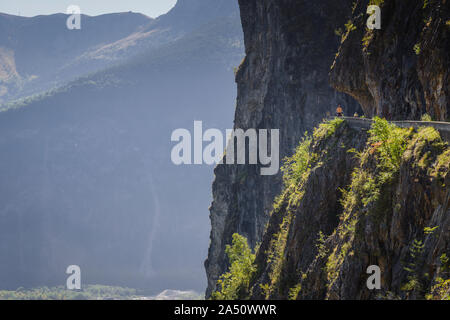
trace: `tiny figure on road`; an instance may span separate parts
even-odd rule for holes
[[[343,110],[341,106],[342,105],[338,105],[337,110],[336,108],[336,113],[337,117],[343,117],[344,115]]]

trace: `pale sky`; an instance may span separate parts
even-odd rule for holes
[[[29,17],[44,14],[44,15],[56,13],[66,13],[67,6],[76,5],[81,8],[81,13],[93,16],[107,13],[132,11],[141,13],[154,18],[167,12],[176,4],[177,0],[0,0],[0,12],[9,14],[18,15]]]

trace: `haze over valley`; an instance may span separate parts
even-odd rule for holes
[[[225,0],[179,0],[176,6],[168,13],[154,20],[138,13],[116,13],[92,17],[82,16],[82,30],[67,30],[66,24],[67,15],[59,14],[29,18],[0,14],[0,98],[2,102],[0,116],[0,288],[14,290],[19,287],[55,286],[65,284],[67,266],[73,264],[81,266],[83,283],[115,285],[149,290],[153,295],[167,289],[204,291],[206,284],[203,262],[207,254],[209,231],[208,207],[211,203],[212,166],[175,166],[170,159],[171,133],[178,128],[192,129],[194,120],[202,120],[205,126],[224,129],[232,126],[236,95],[233,69],[241,62],[244,53],[242,31],[237,3]]]

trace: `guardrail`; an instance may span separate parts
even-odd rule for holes
[[[432,127],[439,131],[442,138],[448,142],[450,142],[450,122],[425,121],[391,121],[389,122],[403,128],[408,128],[412,127],[416,129],[420,127]],[[358,130],[369,130],[374,120],[371,119],[352,117],[342,117],[347,123],[351,128]]]

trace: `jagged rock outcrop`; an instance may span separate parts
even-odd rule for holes
[[[383,150],[393,147],[391,140],[375,143],[371,140],[366,144],[368,134],[350,129],[343,122],[330,137],[315,136],[309,151],[319,156],[311,161],[311,169],[301,184],[286,189],[276,206],[256,258],[257,271],[250,291],[252,298],[343,299],[424,298],[440,280],[449,276],[448,258],[450,254],[450,197],[449,180],[450,150],[437,131],[431,128],[423,128],[415,132],[406,128],[397,134],[405,136],[405,150],[400,159],[398,168],[380,166],[383,161]],[[370,265],[378,265],[381,270],[381,290],[369,290],[366,284],[369,275],[365,272]]]
[[[289,290],[299,282],[299,273],[306,271],[314,259],[317,253],[315,248],[319,232],[330,235],[339,223],[339,215],[342,210],[339,200],[341,196],[340,188],[344,188],[350,184],[352,171],[357,162],[353,153],[347,152],[352,148],[361,151],[366,143],[367,135],[351,129],[345,124],[338,128],[337,132],[327,139],[319,139],[313,142],[310,149],[311,153],[318,155],[317,164],[311,170],[304,184],[304,190],[299,190],[294,188],[285,190],[272,215],[262,241],[256,260],[258,271],[253,286],[252,294],[254,298],[288,298]],[[262,291],[262,286],[271,283],[276,284],[267,292]]]
[[[317,2],[277,0],[239,0],[246,50],[246,57],[237,71],[238,96],[234,127],[244,129],[280,129],[280,159],[291,154],[305,131],[310,130],[329,112],[334,112],[337,104],[341,103],[349,114],[360,108],[352,99],[333,90],[328,83],[328,73],[339,43],[333,31],[339,26],[344,24],[348,15],[351,11],[351,1],[334,1],[330,0]],[[214,290],[219,276],[227,269],[227,261],[224,251],[226,245],[230,244],[232,234],[236,232],[246,236],[253,248],[260,240],[272,207],[273,199],[281,190],[281,176],[260,176],[258,166],[249,166],[219,165],[215,170],[216,177],[213,186],[213,202],[210,209],[212,226],[211,241],[208,258],[205,263],[208,279],[207,297]]]
[[[331,83],[338,90],[349,94],[360,103],[367,117],[376,115],[391,119],[420,119],[422,114],[427,113],[435,120],[448,121],[450,114],[449,106],[450,94],[449,80],[450,60],[449,40],[450,36],[450,5],[447,0],[413,1],[390,0],[378,1],[381,11],[381,29],[369,30],[366,26],[368,17],[366,13],[368,5],[376,2],[368,0],[357,0],[355,4],[352,17],[342,32],[342,42],[331,73]]]

